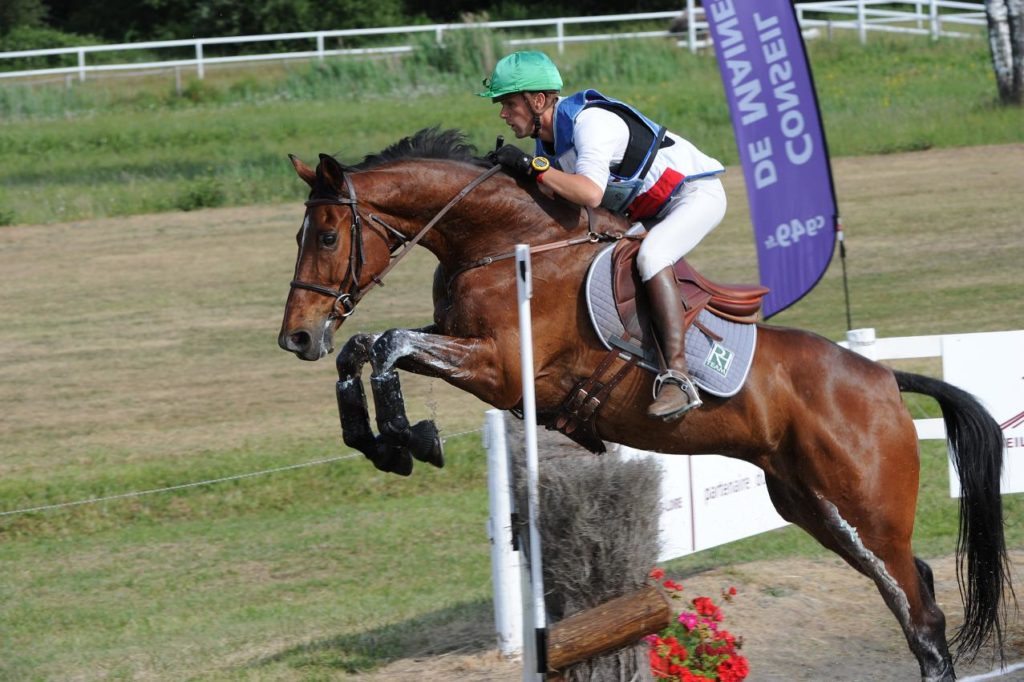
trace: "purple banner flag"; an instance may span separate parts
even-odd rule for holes
[[[771,289],[764,306],[765,317],[770,317],[802,298],[823,276],[831,260],[835,245],[837,212],[827,147],[821,122],[814,85],[801,34],[791,0],[704,0],[703,4],[712,36],[729,105],[746,184],[757,249],[761,283]]]

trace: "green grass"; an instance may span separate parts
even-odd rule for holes
[[[224,74],[191,84],[180,95],[151,78],[127,89],[89,82],[66,89],[49,86],[10,86],[0,89],[0,137],[1,223],[39,223],[295,199],[301,195],[285,157],[288,152],[313,161],[320,152],[335,153],[351,163],[424,126],[461,127],[481,149],[490,149],[496,135],[505,131],[492,104],[473,95],[483,74],[489,36],[466,33],[448,49],[424,48],[410,61],[341,62],[267,70],[266,78]],[[812,41],[810,53],[831,151],[837,157],[1024,140],[1024,111],[999,106],[985,41],[873,38],[865,48],[845,34],[832,41]],[[736,162],[736,151],[717,65],[711,54],[693,55],[670,42],[648,41],[570,48],[562,60],[567,90],[593,86],[629,101],[730,165]]]
[[[27,515],[8,527],[0,547],[5,628],[0,636],[5,652],[18,652],[0,662],[0,678],[61,678],[71,671],[110,666],[101,677],[132,680],[144,670],[163,679],[182,679],[195,670],[195,660],[214,662],[227,657],[258,670],[293,665],[358,670],[437,643],[412,625],[430,623],[436,628],[467,615],[479,620],[489,594],[488,544],[482,531],[487,509],[485,475],[477,434],[448,441],[449,465],[442,471],[404,480],[376,473],[361,457],[278,474],[178,492]],[[65,481],[58,475],[51,484],[70,496],[108,493],[104,482]],[[326,441],[321,447],[275,454],[304,461],[335,451]],[[157,467],[150,467],[149,480],[125,480],[122,485],[147,487],[167,482]],[[458,590],[438,589],[438,567]],[[195,480],[223,472],[200,469],[189,472]],[[261,458],[252,456],[243,466],[258,466]],[[345,594],[341,603],[326,595]],[[215,636],[195,638],[199,630]],[[478,640],[489,640],[483,628]]]

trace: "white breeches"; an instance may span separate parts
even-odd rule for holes
[[[714,176],[695,180],[686,184],[669,202],[661,219],[652,219],[643,223],[648,232],[637,254],[637,264],[642,280],[646,281],[665,268],[672,266],[690,251],[721,222],[726,212],[727,200],[721,180]]]

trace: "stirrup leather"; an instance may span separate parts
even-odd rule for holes
[[[671,369],[667,369],[655,377],[652,388],[652,398],[656,401],[662,388],[665,383],[674,383],[684,392],[688,400],[687,406],[680,411],[679,414],[701,406],[703,404],[693,380],[685,373]]]

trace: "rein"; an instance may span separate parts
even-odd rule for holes
[[[344,175],[348,197],[331,197],[310,199],[305,202],[306,207],[326,205],[346,205],[350,207],[352,215],[350,224],[351,244],[348,270],[337,289],[295,279],[290,282],[290,287],[308,290],[335,299],[334,312],[335,317],[345,318],[353,314],[356,304],[372,289],[378,285],[383,286],[383,278],[446,214],[470,192],[490,177],[502,169],[501,165],[495,165],[471,181],[442,208],[412,239],[408,239],[377,216],[370,214],[369,218],[400,238],[402,250],[392,256],[388,265],[364,287],[360,287],[359,282],[362,265],[365,261],[362,233],[362,224],[355,189],[348,175]],[[347,278],[350,282],[349,291],[342,290],[342,286]]]
[[[585,236],[542,244],[530,247],[529,251],[531,255],[548,251],[582,244],[619,241],[624,238],[630,239],[639,238],[619,232],[593,232],[594,217],[593,208],[586,206],[588,225],[588,231]],[[478,259],[460,267],[448,278],[446,286],[449,293],[456,279],[469,270],[490,265],[495,262],[515,257],[516,251],[512,251]]]

